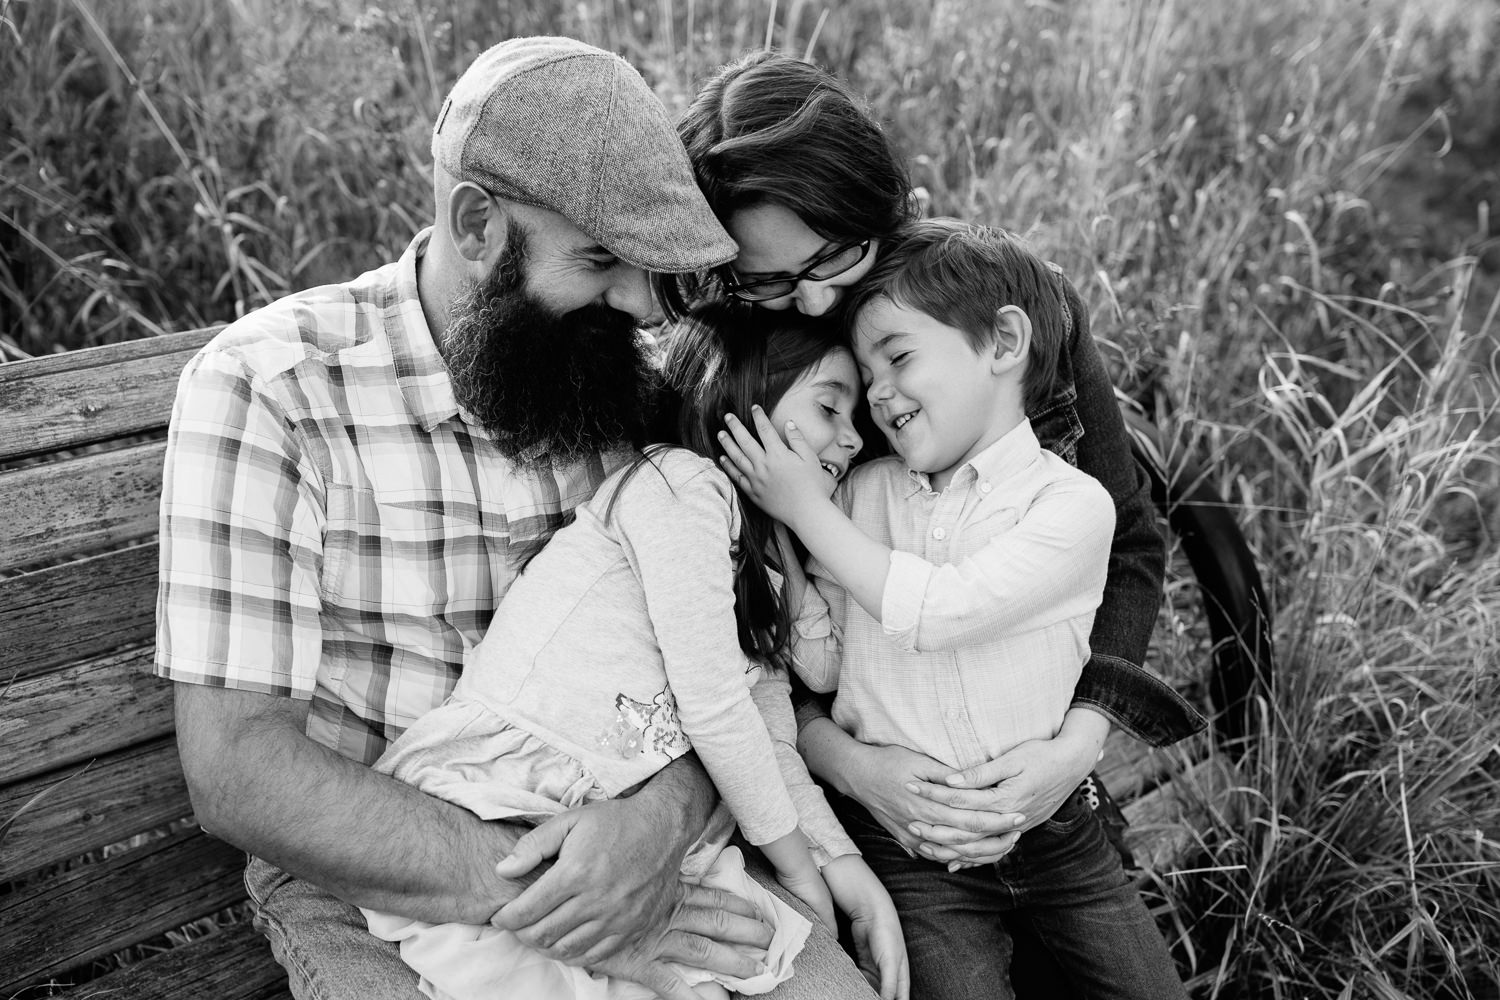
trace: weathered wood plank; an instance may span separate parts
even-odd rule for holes
[[[1129,823],[1125,836],[1126,843],[1134,855],[1136,863],[1146,871],[1165,874],[1175,869],[1196,841],[1208,809],[1223,809],[1234,781],[1228,761],[1216,758],[1197,761],[1169,781],[1124,807],[1123,811]]]
[[[59,462],[0,472],[0,506],[9,524],[0,537],[0,570],[22,567],[103,548],[108,545],[155,535],[158,523],[165,442],[151,442],[118,450],[85,455]]]
[[[0,789],[0,816],[15,818],[0,844],[0,882],[9,881],[48,865],[84,855],[90,851],[191,815],[191,809],[174,739],[163,739],[79,765],[31,778]]]
[[[173,692],[171,682],[150,675],[153,650],[147,646],[35,674],[12,682],[0,698],[0,786],[67,767],[173,733]]]
[[[154,540],[140,545],[0,580],[0,678],[22,678],[129,645],[154,639],[159,550]]]
[[[1197,760],[1208,753],[1206,738],[1195,737],[1192,742],[1179,744],[1163,749],[1155,749],[1115,729],[1106,742],[1103,756],[1095,770],[1116,802],[1123,807],[1153,790],[1173,773],[1181,768],[1184,759]]]
[[[0,924],[8,929],[0,938],[0,996],[9,996],[19,989],[77,969],[95,959],[149,939],[244,900],[243,874],[245,854],[229,845],[192,829],[161,838],[98,862],[78,866],[0,898]]]
[[[0,365],[0,457],[0,461],[105,440],[163,426],[170,411],[178,377],[187,361],[219,328],[212,328],[104,346]]]
[[[1105,744],[1103,755],[1096,767],[1095,771],[1116,803],[1122,806],[1136,798],[1146,790],[1147,780],[1143,772],[1154,759],[1150,747],[1116,728],[1111,733]]]
[[[73,1000],[179,1000],[188,997],[222,1000],[291,1000],[285,972],[274,960],[268,942],[244,921],[184,947],[175,948],[91,982],[62,995]]]

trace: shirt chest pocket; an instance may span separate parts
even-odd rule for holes
[[[350,624],[391,628],[430,629],[434,619],[446,620],[462,632],[478,632],[493,611],[495,590],[490,555],[477,508],[434,495],[382,495],[368,489],[333,485],[328,491],[322,586],[325,613],[348,617]]]
[[[1019,522],[1020,510],[1013,506],[998,506],[985,510],[980,510],[965,526],[953,548],[952,556],[953,562],[961,562],[974,556],[1013,530]]]

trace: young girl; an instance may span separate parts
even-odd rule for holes
[[[542,820],[595,799],[626,795],[673,759],[693,749],[719,790],[722,802],[703,839],[686,856],[683,875],[747,898],[775,930],[764,973],[750,980],[713,980],[706,971],[680,970],[705,998],[766,991],[788,977],[810,924],[745,875],[739,851],[725,846],[734,825],[766,855],[782,884],[832,928],[835,904],[849,916],[863,966],[877,974],[883,998],[905,997],[905,952],[891,900],[848,839],[797,756],[786,674],[791,620],[779,586],[786,536],[764,513],[742,501],[718,467],[716,432],[729,412],[747,418],[753,402],[800,427],[820,458],[830,494],[862,443],[851,422],[859,383],[851,356],[834,332],[802,317],[751,324],[743,306],[708,306],[673,333],[664,362],[667,383],[680,400],[676,432],[683,447],[654,446],[609,479],[535,558],[512,586],[447,703],[419,719],[381,759],[378,768],[488,819]],[[631,982],[603,979],[533,952],[509,931],[491,925],[431,924],[365,910],[371,932],[401,944],[402,959],[422,975],[424,992],[433,997],[488,998],[502,981],[509,996],[621,998],[651,995]]]

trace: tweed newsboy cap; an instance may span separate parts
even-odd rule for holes
[[[455,84],[438,115],[431,146],[435,161],[457,179],[474,182],[498,197],[556,211],[625,262],[656,272],[682,272],[706,269],[733,260],[738,249],[715,217],[697,185],[684,148],[662,105],[637,72],[622,58],[576,40],[558,37],[523,37],[496,44],[479,56]]]

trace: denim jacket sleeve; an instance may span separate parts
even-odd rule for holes
[[[1131,452],[1112,383],[1090,332],[1084,304],[1073,283],[1058,275],[1069,317],[1052,399],[1030,419],[1042,444],[1103,483],[1116,504],[1116,524],[1105,591],[1090,637],[1091,656],[1076,687],[1073,704],[1099,710],[1127,732],[1153,746],[1165,746],[1203,729],[1207,722],[1176,691],[1142,667],[1160,605],[1165,567],[1165,550],[1149,491],[1149,480]]]

